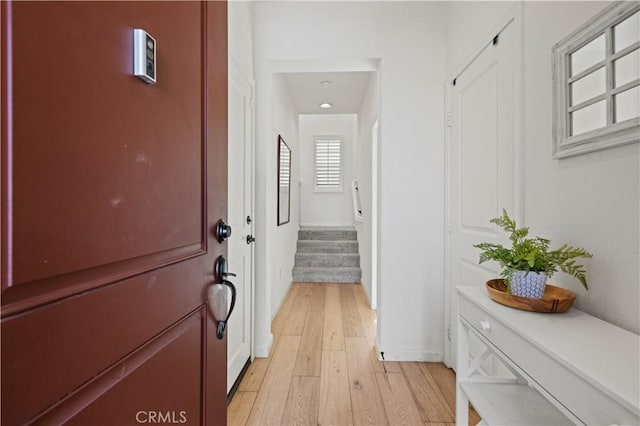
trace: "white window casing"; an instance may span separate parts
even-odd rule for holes
[[[615,2],[553,47],[553,158],[561,158],[640,141],[640,2]]]

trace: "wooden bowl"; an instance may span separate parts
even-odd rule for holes
[[[566,289],[547,284],[545,288],[545,293],[541,299],[537,299],[529,298],[507,294],[506,289],[506,285],[503,279],[493,279],[486,282],[486,287],[490,298],[498,303],[518,309],[535,312],[554,313],[564,312],[568,311],[576,297],[575,293]]]

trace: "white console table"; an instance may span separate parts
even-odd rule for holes
[[[640,425],[640,336],[627,331],[573,308],[566,313],[552,314],[527,312],[500,305],[489,298],[484,287],[458,287],[458,313],[456,420],[457,425],[468,425],[468,401],[472,403],[487,425],[550,425],[575,424],[600,425]],[[487,374],[481,367],[490,355],[495,355],[515,377],[497,377]],[[469,352],[469,334],[475,335],[487,349],[471,359]]]

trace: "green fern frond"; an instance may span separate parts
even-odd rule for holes
[[[507,232],[514,232],[516,229],[516,222],[509,217],[507,213],[506,209],[503,209],[503,216],[495,218],[490,220],[490,223],[493,223],[499,226]]]
[[[480,243],[473,246],[482,250],[479,256],[479,264],[491,260],[498,262],[502,267],[501,275],[504,279],[509,290],[511,274],[516,270],[542,272],[550,279],[559,269],[576,278],[588,289],[585,266],[576,263],[575,258],[589,258],[593,255],[586,250],[564,244],[556,250],[550,250],[551,240],[539,237],[527,238],[529,234],[529,227],[518,228],[516,222],[508,216],[507,209],[503,209],[502,216],[493,219],[489,222],[497,225],[508,233],[512,244],[512,248],[506,248],[499,244],[489,243]]]
[[[490,223],[494,223],[510,234],[510,239],[514,245],[523,240],[527,237],[529,232],[529,228],[525,227],[521,228],[517,228],[516,222],[508,216],[506,209],[503,209],[503,215],[494,219],[490,220]]]
[[[574,277],[579,280],[586,289],[588,289],[588,286],[586,276],[586,270],[582,267],[584,265],[576,264],[575,260],[570,260],[565,263],[559,266],[562,271]]]
[[[558,249],[553,251],[552,253],[556,252],[560,254],[560,256],[564,258],[569,259],[580,257],[587,258],[591,258],[593,255],[586,250],[581,248],[578,248],[564,244]]]

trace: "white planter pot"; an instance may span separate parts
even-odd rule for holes
[[[547,279],[546,275],[542,273],[522,271],[516,271],[510,276],[511,288],[511,292],[513,295],[531,298],[535,298],[539,299],[543,297]]]

